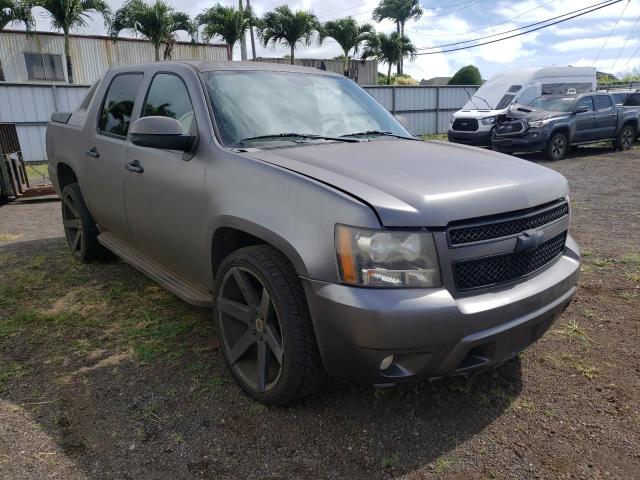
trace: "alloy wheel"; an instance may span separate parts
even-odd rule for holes
[[[628,127],[627,127],[623,130],[622,135],[622,146],[624,149],[628,149],[632,146],[633,142],[634,133],[632,128]]]
[[[552,146],[552,153],[555,158],[560,158],[564,153],[566,146],[566,142],[564,138],[565,137],[559,136],[554,139]]]
[[[67,193],[62,198],[62,213],[64,230],[70,248],[73,254],[77,256],[81,255],[83,239],[83,229],[79,209],[71,194]]]
[[[221,336],[229,366],[233,371],[248,387],[257,392],[266,392],[273,388],[282,373],[283,353],[282,331],[276,309],[268,290],[262,281],[247,268],[236,266],[229,269],[224,276],[217,300],[217,314]]]

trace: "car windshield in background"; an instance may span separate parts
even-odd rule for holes
[[[570,112],[571,107],[575,100],[575,97],[540,97],[529,104],[529,106],[535,109],[539,109],[543,110],[561,112]]]
[[[352,81],[341,77],[313,74],[265,71],[217,71],[204,73],[204,77],[211,100],[218,129],[223,143],[230,147],[255,147],[274,146],[290,143],[315,143],[325,141],[348,141],[352,133],[359,139],[384,138],[395,136],[411,138],[411,134],[386,110]]]

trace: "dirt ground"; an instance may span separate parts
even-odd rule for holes
[[[542,340],[516,359],[491,372],[469,378],[408,384],[384,390],[334,379],[320,395],[287,408],[265,408],[243,396],[224,366],[209,312],[186,305],[120,261],[81,265],[71,260],[62,237],[57,202],[25,202],[0,207],[0,479],[181,479],[292,478],[407,479],[640,478],[640,149],[620,154],[605,148],[582,149],[560,162],[546,165],[566,175],[572,187],[572,232],[585,251],[577,298]]]

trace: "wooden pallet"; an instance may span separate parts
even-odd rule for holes
[[[39,186],[31,186],[29,180],[26,169],[26,165],[20,153],[21,152],[12,152],[4,155],[4,159],[0,161],[0,198],[4,197],[27,198],[55,194],[52,184],[47,184]]]

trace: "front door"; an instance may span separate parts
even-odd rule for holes
[[[139,73],[117,74],[110,82],[103,99],[98,104],[96,112],[97,122],[92,121],[90,116],[87,121],[87,142],[78,146],[86,159],[86,184],[81,185],[83,196],[101,231],[108,231],[123,239],[129,239],[128,226],[125,211],[124,177],[127,146],[127,135],[134,105],[143,81],[143,75]]]
[[[596,121],[597,135],[596,139],[609,139],[614,137],[617,124],[617,110],[613,104],[609,95],[595,95]]]
[[[172,270],[194,279],[194,272],[201,270],[201,236],[196,233],[201,224],[206,160],[192,153],[143,147],[130,144],[126,160],[127,165],[136,165],[138,171],[125,170],[126,209],[129,228],[137,248]],[[159,72],[152,78],[139,116],[165,116],[174,118],[181,123],[185,134],[198,134],[198,127],[189,90],[181,77],[175,74]],[[209,145],[203,145],[202,151]]]
[[[587,107],[589,111],[577,113],[576,112],[574,120],[575,130],[573,137],[573,142],[578,143],[588,141],[594,137],[596,127],[593,97],[591,96],[586,96],[579,99],[574,106],[574,110],[580,107]]]

